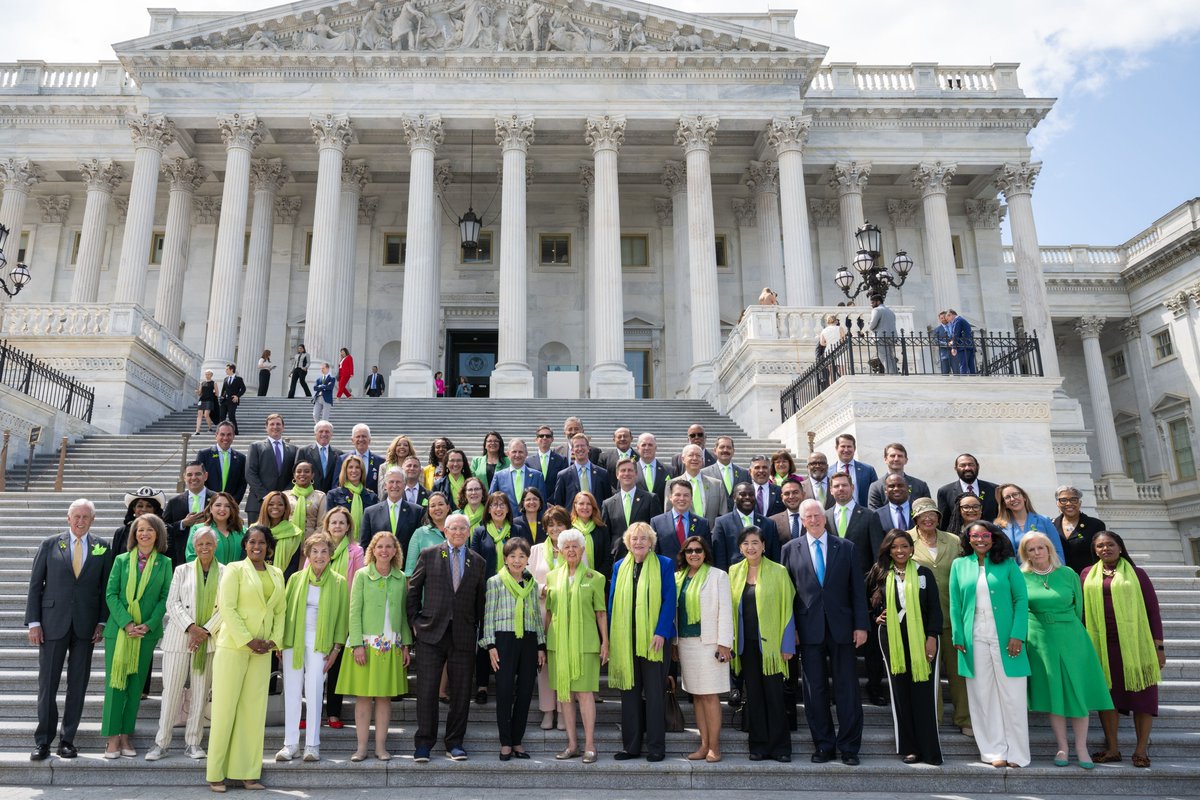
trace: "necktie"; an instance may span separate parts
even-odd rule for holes
[[[758,496],[757,500],[759,508],[759,513],[764,516],[766,516],[767,507],[764,496],[765,492],[765,485],[759,485],[758,490]]]
[[[523,492],[524,468],[516,468],[513,473],[514,488],[516,497],[519,503]]]
[[[226,491],[229,469],[229,456],[228,451],[219,450],[222,480],[221,483],[221,490]]]
[[[653,463],[646,463],[643,468],[645,477],[645,484],[648,491],[653,491],[654,484],[653,471]]]
[[[840,538],[845,538],[846,524],[847,506],[838,506],[838,510],[837,531]]]
[[[676,514],[676,535],[681,547],[686,538],[686,534],[684,526],[683,516],[680,514]]]
[[[453,548],[451,552],[452,589],[456,592],[461,581],[461,569],[459,548]]]
[[[74,539],[72,558],[72,566],[75,577],[78,577],[82,569],[84,556],[82,546],[82,538],[71,537]]]
[[[728,494],[732,494],[732,471],[729,465],[722,466],[723,481]]]
[[[588,467],[579,467],[579,480],[582,491],[590,492],[590,477]]]
[[[540,461],[540,470],[545,478],[547,470],[548,462],[548,453],[540,453],[539,457]]]
[[[200,508],[200,499],[198,495],[192,495],[190,505],[191,513],[199,513],[201,509]]]
[[[897,521],[897,527],[902,530],[907,530],[908,526],[903,507],[899,506],[894,506],[895,512],[895,517]]]
[[[697,515],[704,516],[705,511],[703,492],[700,483],[699,476],[690,478],[693,489],[693,509]]]
[[[822,481],[814,481],[814,493],[819,502],[823,504],[825,500],[825,489]]]
[[[814,562],[814,567],[818,580],[819,584],[823,585],[825,575],[826,565],[822,549],[822,543],[819,539],[814,542],[815,549]]]
[[[628,527],[630,522],[632,495],[628,492],[623,492],[623,501],[625,521]]]
[[[798,539],[800,536],[800,532],[799,513],[792,513],[791,526],[791,535],[793,539]]]
[[[391,533],[395,536],[397,527],[397,515],[398,503],[390,503],[390,515]]]
[[[322,475],[325,476],[328,472],[328,456],[327,447],[323,446],[320,449],[320,456]]]
[[[282,445],[280,441],[276,440],[273,443],[276,465],[278,474],[282,469],[283,461],[283,456]]]

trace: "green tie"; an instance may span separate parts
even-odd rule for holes
[[[391,533],[395,536],[397,525],[397,511],[399,504],[397,503],[392,503],[390,511]]]
[[[523,467],[514,469],[513,478],[515,493],[519,504],[523,491]]]
[[[840,538],[844,538],[846,530],[846,518],[847,506],[839,506],[837,526],[837,531]]]
[[[704,517],[704,502],[703,493],[701,489],[699,476],[691,478],[691,482],[693,487],[693,511],[699,516]]]
[[[219,450],[219,453],[221,465],[221,472],[222,478],[221,489],[224,493],[226,489],[228,479],[229,467],[228,451]]]
[[[754,521],[752,516],[741,515],[743,523],[743,528],[748,528],[753,526]]]
[[[728,464],[722,467],[724,483],[728,494],[732,494],[732,473],[731,468]]]
[[[648,491],[653,491],[653,463],[648,463],[644,465],[645,484]]]
[[[191,498],[191,513],[199,513],[201,509],[200,508],[200,501],[198,496],[193,495]]]
[[[590,480],[588,468],[580,468],[579,473],[580,479],[581,491],[590,492]]]
[[[630,522],[632,494],[623,491],[623,502],[625,520],[628,527]]]
[[[545,476],[547,471],[548,453],[540,453],[539,457],[540,459],[540,470],[545,478]]]

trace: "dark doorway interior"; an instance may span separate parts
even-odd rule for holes
[[[447,394],[454,396],[461,376],[465,376],[472,387],[472,397],[488,397],[490,393],[490,376],[495,366],[498,350],[498,335],[496,330],[451,330],[447,332],[446,365]]]

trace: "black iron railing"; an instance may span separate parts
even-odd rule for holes
[[[0,383],[90,423],[94,405],[94,391],[72,377],[41,362],[29,354],[9,345],[7,341],[0,341]]]
[[[908,376],[915,375],[936,375],[950,378],[962,375],[1021,377],[1043,377],[1039,343],[1036,335],[988,332],[982,329],[960,340],[951,340],[937,333],[899,333],[894,336],[880,337],[867,335],[864,331],[848,331],[840,342],[824,351],[781,395],[781,419],[785,421],[810,402],[839,378],[848,375]]]

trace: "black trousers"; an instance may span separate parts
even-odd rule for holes
[[[293,369],[291,373],[291,379],[288,394],[289,399],[294,398],[297,385],[302,389],[306,397],[311,397],[311,392],[307,384],[307,371],[303,369]]]
[[[478,648],[475,655],[475,684],[477,688],[486,690],[488,686],[490,677],[492,673],[488,651],[484,648]]]
[[[861,746],[863,723],[863,712],[857,677],[855,649],[853,643],[839,644],[834,642],[827,628],[824,642],[816,645],[801,645],[802,671],[805,684],[805,715],[817,750],[828,753],[838,751],[844,755],[857,755]],[[831,676],[838,717],[838,729],[835,738],[829,693],[829,680]]]
[[[220,409],[221,420],[227,420],[234,426],[235,436],[239,433],[236,415],[238,407],[238,403],[231,400],[233,399],[226,399],[221,401],[220,405]]]
[[[453,621],[441,639],[435,643],[419,642],[418,647],[419,664],[416,670],[417,728],[414,738],[415,747],[431,749],[437,740],[440,716],[439,701],[439,685],[444,666],[448,674],[448,692],[450,697],[444,741],[446,750],[461,747],[466,730],[471,697],[471,683],[476,649],[460,650],[453,646]]]
[[[911,667],[905,673],[892,674],[888,660],[888,642],[885,625],[879,625],[877,629],[880,657],[887,666],[887,677],[892,698],[892,710],[898,755],[917,754],[923,762],[936,765],[943,763],[938,730],[940,711],[937,702],[937,688],[940,682],[940,652],[930,663],[930,676],[926,681],[916,682],[912,680]],[[906,655],[909,652],[907,627],[901,623],[900,631]],[[923,643],[916,651],[923,654]]]
[[[664,661],[657,662],[635,656],[633,667],[634,684],[632,689],[621,691],[621,724],[623,748],[625,752],[635,755],[641,754],[644,745],[648,755],[665,755],[665,699],[668,664]]]
[[[791,743],[788,720],[785,710],[784,675],[764,675],[761,651],[750,642],[741,656],[742,676],[744,683],[745,701],[744,712],[749,734],[749,753],[772,758],[791,754]]]
[[[49,747],[57,733],[59,718],[57,699],[64,663],[67,667],[67,688],[62,723],[61,742],[73,742],[80,723],[89,681],[94,646],[90,638],[79,638],[70,631],[64,638],[44,640],[39,649],[38,722],[35,732],[35,745]]]
[[[343,651],[339,652],[326,676],[326,696],[325,701],[326,717],[337,717],[341,720],[343,704],[343,695],[335,691],[342,663]]]
[[[267,396],[271,375],[271,370],[259,370],[259,376],[257,396],[262,397]]]
[[[885,668],[880,648],[879,639],[876,626],[868,626],[868,640],[858,652],[863,656],[866,676],[866,688],[868,692],[873,694],[882,692],[883,683],[885,679]]]
[[[537,683],[538,661],[537,635],[527,631],[519,641],[512,631],[497,631],[495,643],[499,659],[499,666],[496,672],[496,713],[500,746],[516,747],[521,745],[526,728],[533,691]]]

